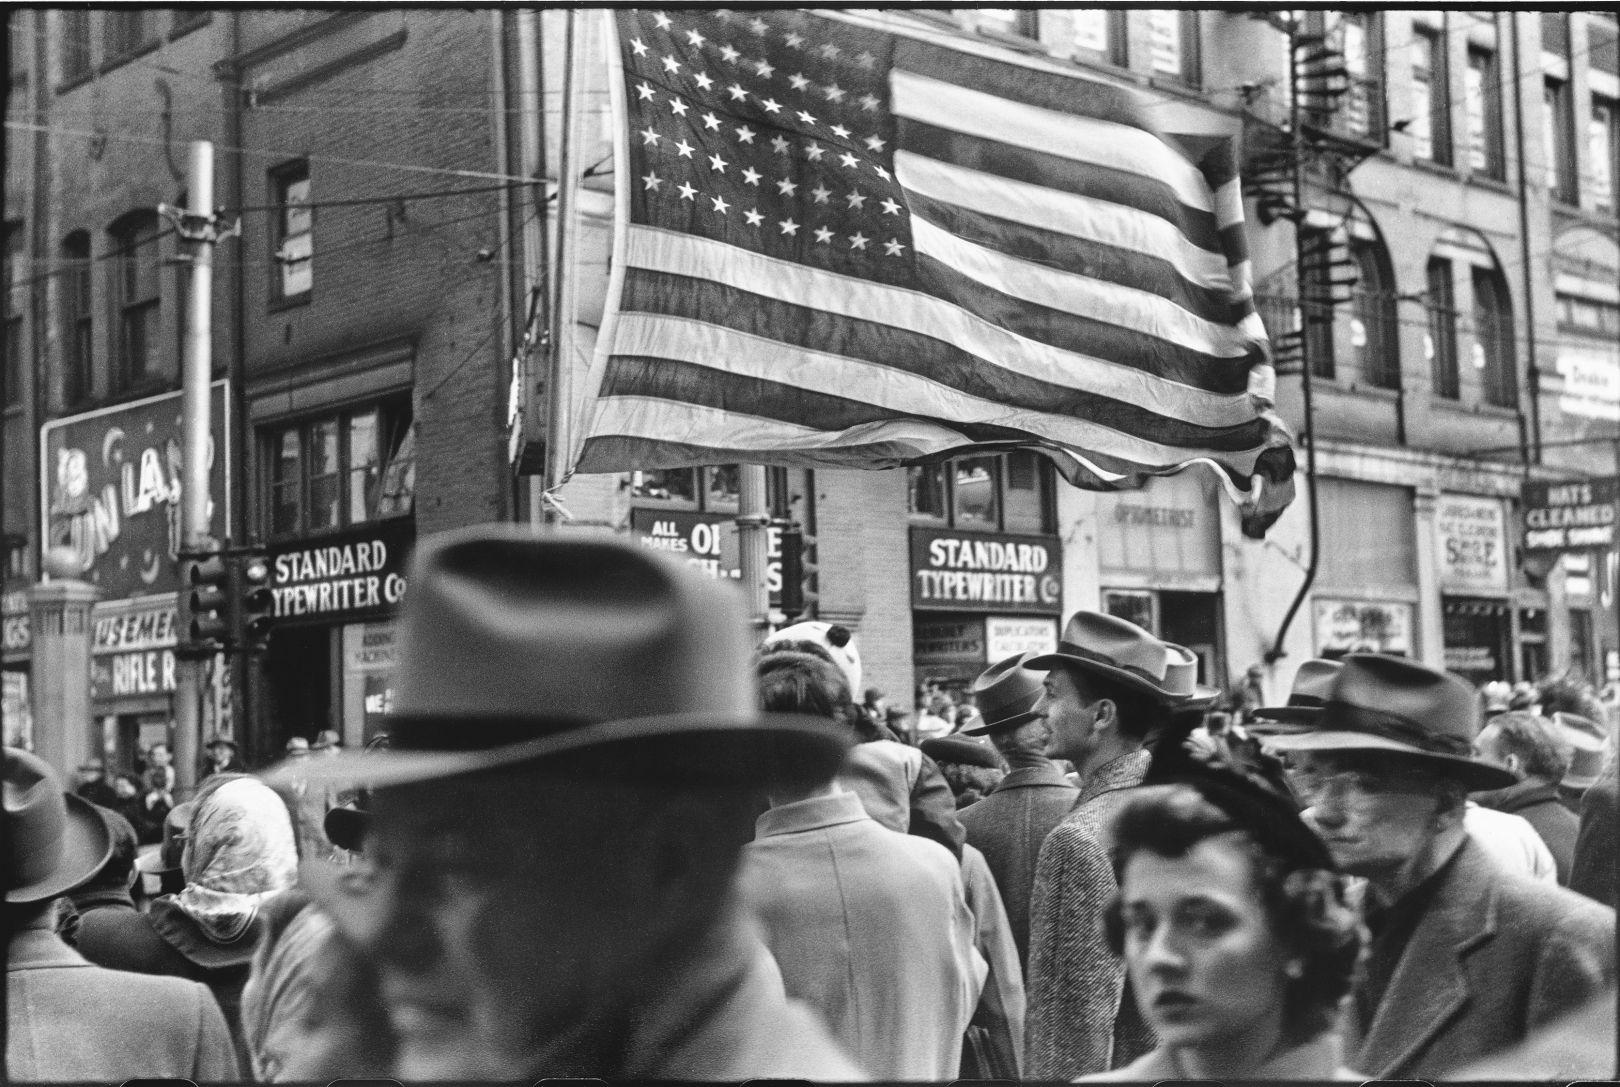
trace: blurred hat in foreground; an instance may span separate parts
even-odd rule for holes
[[[48,763],[29,752],[7,747],[4,752],[3,805],[4,809],[6,902],[21,904],[41,903],[65,893],[90,880],[104,865],[112,852],[113,843],[106,824],[93,804],[63,791],[62,784]]]

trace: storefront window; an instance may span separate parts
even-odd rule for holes
[[[296,532],[299,526],[300,494],[302,474],[299,436],[297,430],[285,430],[273,439],[271,458],[271,520],[270,531],[272,535]]]
[[[1104,593],[1104,611],[1108,614],[1128,621],[1148,630],[1153,630],[1156,626],[1153,592],[1146,591],[1129,591],[1111,590]]]
[[[739,508],[740,498],[740,466],[735,465],[704,468],[703,475],[705,486],[704,508],[713,511],[735,511]]]

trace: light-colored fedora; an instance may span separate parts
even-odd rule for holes
[[[1105,677],[1163,703],[1176,704],[1205,695],[1196,683],[1197,659],[1189,649],[1159,639],[1146,630],[1126,620],[1105,613],[1081,611],[1068,618],[1056,651],[1026,659],[1024,667],[1043,672],[1065,665]]]
[[[398,620],[398,653],[388,749],[346,752],[267,775],[273,786],[300,780],[350,782],[378,787],[456,776],[612,745],[616,764],[647,763],[688,778],[757,783],[788,777],[831,778],[851,741],[846,728],[826,719],[761,712],[749,659],[749,634],[737,590],[659,554],[609,540],[544,536],[516,524],[487,524],[424,537],[413,555],[409,592]]]
[[[1510,771],[1473,758],[1473,742],[1482,720],[1476,691],[1463,679],[1407,658],[1376,654],[1353,654],[1346,656],[1320,714],[1306,731],[1266,737],[1266,746],[1283,751],[1381,751],[1400,755],[1465,784],[1472,791],[1503,788],[1517,781]]]
[[[1008,657],[990,666],[975,679],[971,691],[981,719],[972,726],[961,728],[961,733],[968,735],[982,735],[998,730],[1016,728],[1037,718],[1034,708],[1043,691],[1042,675],[1023,666],[1024,662],[1035,654],[1028,652]]]
[[[1585,716],[1559,710],[1551,715],[1559,737],[1572,751],[1571,761],[1559,784],[1561,788],[1571,792],[1583,792],[1597,780],[1605,757],[1606,736],[1603,727]]]

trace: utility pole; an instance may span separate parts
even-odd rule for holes
[[[164,203],[158,210],[190,246],[191,273],[182,363],[181,557],[212,550],[209,519],[210,489],[209,485],[212,274],[214,245],[222,238],[239,232],[239,222],[222,232],[219,217],[214,210],[214,149],[211,141],[193,141],[190,148],[189,209],[184,211]],[[175,702],[175,767],[178,790],[187,796],[195,786],[201,743],[202,708],[208,674],[204,661],[177,653]],[[177,614],[186,615],[182,603],[190,587],[182,584],[177,591]],[[185,641],[189,631],[179,630],[176,637]]]

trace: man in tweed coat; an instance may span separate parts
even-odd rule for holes
[[[1125,620],[1099,613],[1080,612],[1069,619],[1057,652],[1026,660],[1027,668],[1048,671],[1037,707],[1052,733],[1045,754],[1072,761],[1081,786],[1072,812],[1046,837],[1037,862],[1030,911],[1030,947],[1027,976],[1026,1076],[1037,1080],[1067,1080],[1124,1065],[1154,1047],[1154,1036],[1126,997],[1123,965],[1107,948],[1103,910],[1117,887],[1102,830],[1123,789],[1140,784],[1149,760],[1143,742],[1174,710],[1206,697],[1195,688],[1196,660],[1186,649],[1163,641]]]

